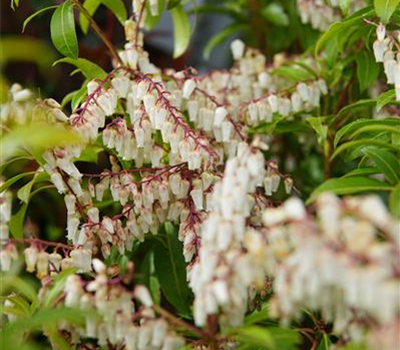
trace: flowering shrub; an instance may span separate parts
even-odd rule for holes
[[[122,2],[93,1],[108,7],[124,24],[126,43],[122,48],[115,48],[91,17],[90,1],[67,0],[56,7],[50,25],[53,44],[65,57],[59,61],[74,65],[86,77],[81,89],[68,95],[61,104],[53,99],[34,100],[32,92],[15,83],[9,90],[9,101],[2,106],[2,171],[4,175],[0,190],[0,261],[2,284],[2,319],[1,338],[3,349],[45,349],[82,349],[171,350],[183,348],[233,349],[358,348],[397,350],[399,343],[400,305],[400,219],[399,111],[400,89],[399,32],[400,16],[399,1],[376,0],[373,6],[360,1],[297,0],[296,5],[300,21],[321,32],[307,50],[290,55],[276,54],[272,58],[236,39],[231,42],[233,68],[198,75],[194,69],[162,70],[153,65],[142,45],[146,19],[159,17],[166,4],[162,0],[133,0],[133,12],[129,20]],[[74,8],[81,13],[81,27],[91,25],[111,52],[114,68],[109,72],[79,56],[74,20]],[[39,193],[62,199],[66,214],[65,236],[52,241],[46,225],[30,210]],[[174,20],[176,57],[187,50],[189,20],[179,0],[167,2]],[[277,19],[287,16],[283,4],[269,3],[263,12],[269,20],[273,4]],[[28,160],[35,169],[14,174],[11,168]],[[50,201],[39,210],[53,211]],[[15,188],[27,176],[31,180]],[[70,101],[72,113],[65,112]],[[32,274],[41,283],[31,282]]]

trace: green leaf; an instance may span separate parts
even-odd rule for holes
[[[283,26],[285,27],[289,25],[289,18],[287,14],[286,14],[282,5],[274,2],[267,5],[267,6],[262,9],[261,13],[263,17],[272,23],[278,26]]]
[[[49,176],[48,173],[41,171],[43,172],[37,172],[31,181],[26,184],[18,190],[17,195],[18,198],[23,202],[27,204],[28,204],[31,194],[32,187],[35,183],[49,180]]]
[[[375,135],[381,132],[384,132],[396,134],[400,135],[400,128],[398,127],[391,126],[382,124],[376,125],[377,124],[373,125],[368,125],[361,127],[354,132],[349,136],[349,139],[353,139],[357,137],[359,135],[363,133],[372,133]]]
[[[36,296],[38,295],[37,291],[32,284],[28,283],[25,277],[23,278],[17,276],[7,275],[1,275],[0,292],[1,296],[11,292],[16,292],[21,295],[25,296],[26,298],[32,302],[36,302],[38,297]]]
[[[315,131],[319,137],[320,141],[326,140],[327,138],[327,134],[328,130],[327,126],[322,124],[322,122],[326,120],[326,117],[310,117],[306,118],[306,120],[311,126]]]
[[[122,25],[124,25],[125,21],[126,21],[128,16],[126,8],[123,1],[121,0],[101,0],[101,3],[109,9],[116,17],[121,24]]]
[[[334,193],[338,195],[344,195],[362,192],[373,191],[390,191],[392,188],[392,186],[386,183],[381,182],[377,180],[365,177],[357,176],[352,177],[346,177],[329,179],[322,184],[313,191],[306,204],[313,202],[321,193],[326,192],[330,192]]]
[[[23,26],[22,32],[24,32],[27,25],[30,21],[38,15],[46,11],[57,8],[59,6],[57,5],[54,5],[46,7],[42,9],[41,9],[30,16],[24,21]]]
[[[260,347],[263,349],[275,349],[276,345],[273,338],[271,333],[268,329],[258,326],[249,326],[247,327],[239,328],[237,331],[237,340],[242,344],[248,344],[256,347]]]
[[[357,176],[364,175],[371,175],[380,173],[380,170],[376,167],[364,167],[362,168],[358,168],[351,171],[344,175],[343,177]]]
[[[285,67],[280,67],[274,70],[272,74],[275,75],[281,76],[285,78],[289,79],[295,82],[307,81],[311,79],[312,79],[312,77],[310,73],[304,69],[302,68],[287,67],[283,66]]]
[[[268,320],[269,318],[268,309],[265,305],[261,310],[258,310],[254,311],[249,315],[245,317],[244,324],[246,325],[250,325]]]
[[[377,110],[378,112],[385,106],[393,101],[395,97],[395,89],[391,89],[381,94],[377,99]]]
[[[83,149],[80,155],[76,160],[77,161],[95,163],[97,163],[98,159],[98,154],[103,151],[103,148],[102,147],[94,146],[88,146],[87,148]]]
[[[14,304],[14,308],[19,311],[18,312],[19,317],[20,316],[24,316],[26,317],[31,315],[30,305],[29,304],[25,299],[20,296],[13,294],[10,295],[4,298],[4,300],[8,300],[12,302]]]
[[[87,11],[92,17],[102,2],[99,0],[85,0],[83,4],[83,6]],[[79,17],[79,21],[81,29],[84,34],[87,34],[89,27],[89,21],[82,12],[80,12]]]
[[[363,152],[373,160],[377,167],[384,173],[386,178],[391,184],[395,184],[399,182],[400,178],[400,163],[398,158],[393,154],[387,151],[381,149],[377,149],[371,150],[368,149]]]
[[[300,338],[299,333],[293,330],[287,328],[279,327],[263,327],[252,325],[253,326],[248,326],[237,329],[237,334],[236,339],[242,344],[250,345],[253,347],[260,349],[264,349],[277,350],[282,349],[289,350],[293,350],[297,349],[300,342]]]
[[[391,212],[395,217],[400,218],[400,185],[397,185],[391,192],[389,196],[389,207]]]
[[[187,284],[186,273],[186,266],[182,252],[183,250],[182,243],[178,240],[176,228],[172,226],[172,224],[167,223],[165,226],[165,235],[161,236],[165,239],[165,245],[157,241],[154,247],[154,259],[155,271],[160,284],[161,290],[168,301],[182,314],[187,315],[191,304],[192,294]]]
[[[332,344],[332,343],[330,339],[328,334],[326,333],[324,333],[319,345],[317,349],[318,350],[329,350],[331,348]]]
[[[103,69],[96,64],[86,59],[82,58],[74,59],[68,57],[58,60],[52,64],[54,65],[53,66],[60,63],[67,63],[72,65],[78,68],[88,80],[97,79],[95,78],[102,80],[106,78],[107,74]]]
[[[167,5],[167,9],[170,10],[171,10],[177,6],[180,5],[180,4],[182,0],[167,0],[168,4]]]
[[[81,139],[76,133],[61,126],[51,125],[44,123],[32,123],[31,125],[19,126],[13,129],[0,139],[0,158],[4,161],[13,156],[17,152],[20,147],[25,147],[30,150],[31,154],[33,152],[41,151],[47,148],[59,145],[75,144],[80,143]]]
[[[372,105],[376,103],[376,100],[372,99],[363,99],[365,100],[360,100],[354,103],[347,105],[344,107],[337,113],[336,118],[340,118],[341,117],[346,113],[350,111],[353,111],[367,106]],[[335,120],[336,119],[332,120],[335,121]]]
[[[27,176],[34,175],[35,173],[35,171],[30,171],[32,172],[27,172],[19,174],[16,175],[4,182],[3,185],[0,186],[0,193],[6,190],[12,185],[19,180]]]
[[[35,182],[35,178],[34,178],[18,190],[17,195],[17,196],[22,202],[27,203],[28,203],[32,187],[33,186]]]
[[[182,5],[176,5],[171,11],[172,18],[173,22],[174,34],[174,52],[173,57],[177,58],[184,54],[189,46],[191,33],[189,18]]]
[[[212,52],[217,46],[221,44],[226,40],[232,35],[242,31],[248,29],[248,26],[244,24],[238,23],[232,23],[221,30],[208,41],[204,49],[203,55],[204,59],[208,60],[210,57]]]
[[[16,161],[23,160],[31,160],[34,158],[27,156],[21,156],[13,158],[8,161],[4,162],[1,164],[0,165],[0,174],[4,172],[5,168],[9,166],[11,164]]]
[[[399,119],[391,118],[387,118],[382,120],[364,119],[359,119],[342,127],[336,134],[334,140],[334,147],[336,148],[339,142],[342,138],[345,135],[365,126],[374,125],[400,126],[400,121]]]
[[[9,228],[11,233],[14,238],[23,238],[24,232],[24,222],[28,204],[24,203],[16,214],[13,215],[9,223]]]
[[[47,307],[54,307],[53,303],[56,299],[63,291],[65,285],[66,279],[77,271],[73,268],[69,268],[71,269],[64,270],[54,277],[50,288],[46,294],[44,300],[44,306]]]
[[[329,43],[335,43],[337,47],[339,43],[339,38],[342,42],[346,42],[348,36],[352,34],[351,27],[359,25],[364,25],[364,19],[368,19],[374,15],[374,11],[369,7],[366,7],[359,11],[358,11],[351,16],[341,22],[337,22],[333,23],[323,35],[319,39],[315,47],[315,54],[322,50],[325,45]]]
[[[83,86],[78,90],[76,92],[73,96],[71,102],[71,107],[73,111],[77,108],[80,103],[84,100],[87,95],[87,88],[85,84],[83,84]]]
[[[51,37],[54,45],[59,52],[65,56],[75,59],[78,58],[78,42],[76,34],[74,19],[73,6],[70,0],[68,0],[58,6],[51,19],[50,27]]]
[[[338,147],[331,157],[330,159],[331,161],[335,158],[341,153],[346,150],[360,146],[364,147],[369,146],[371,145],[390,149],[396,151],[400,151],[400,148],[386,142],[367,138],[363,139],[361,139],[353,141],[347,142]]]
[[[127,12],[124,4],[122,0],[86,0],[83,5],[91,16],[93,15],[101,4],[108,8],[116,17],[121,24],[124,25],[124,23],[127,18]],[[89,25],[89,22],[85,16],[81,12],[79,17],[80,23],[81,28],[83,33],[87,33]]]
[[[376,13],[381,19],[384,24],[387,24],[394,11],[395,11],[399,4],[400,0],[374,0],[374,5]]]
[[[356,56],[357,70],[357,75],[361,91],[366,90],[377,78],[379,74],[379,67],[371,53],[366,51],[362,51]]]
[[[146,2],[146,8],[145,25],[146,29],[150,31],[151,30],[157,25],[165,9],[165,0],[158,0],[158,14],[154,16],[152,15],[149,2]]]

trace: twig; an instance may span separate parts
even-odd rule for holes
[[[86,9],[79,1],[80,0],[71,0],[71,1],[76,7],[86,18],[89,22],[92,28],[107,47],[112,55],[118,62],[120,65],[124,65],[116,50],[112,43],[109,40],[105,34],[100,28]]]

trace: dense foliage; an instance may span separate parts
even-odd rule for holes
[[[260,0],[207,2],[192,8],[180,0],[134,0],[128,11],[122,0],[66,0],[33,13],[24,23],[24,28],[44,12],[53,11],[50,24],[51,41],[63,57],[54,63],[71,64],[84,78],[80,89],[71,92],[59,103],[52,98],[38,99],[29,89],[13,83],[1,108],[1,182],[0,191],[1,345],[3,349],[105,349],[114,350],[237,349],[398,349],[400,344],[400,162],[400,0],[313,0],[279,1]],[[234,35],[242,37],[231,41],[232,67],[199,75],[192,67],[181,71],[156,68],[143,47],[145,33],[152,29],[165,11],[172,14],[176,58],[182,55],[190,44],[190,14],[217,13],[230,17],[231,23],[208,42],[205,57]],[[90,60],[80,57],[79,40],[91,27],[109,51],[113,68],[108,72]],[[92,17],[100,6],[106,6],[125,29],[126,44],[116,47]],[[19,0],[10,1],[17,11]]]

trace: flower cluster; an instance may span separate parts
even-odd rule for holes
[[[342,11],[352,13],[365,6],[365,0],[358,0],[346,2],[339,0],[297,0],[297,6],[302,23],[310,23],[313,28],[322,31],[326,31],[331,24],[341,20],[342,16]]]
[[[8,271],[11,266],[12,260],[16,260],[18,257],[17,251],[14,244],[11,242],[9,242],[9,229],[8,225],[11,218],[12,202],[12,195],[10,191],[4,191],[0,193],[0,271]],[[0,186],[2,186],[4,182],[0,179]]]
[[[335,332],[356,341],[361,340],[365,330],[372,330],[370,341],[381,346],[398,342],[396,327],[399,321],[400,303],[398,295],[400,285],[399,242],[400,222],[392,218],[378,197],[349,197],[342,200],[331,194],[323,194],[317,199],[315,218],[307,213],[301,201],[297,199],[289,199],[282,207],[267,209],[264,214],[265,234],[267,238],[270,260],[269,269],[274,278],[274,296],[270,307],[283,318],[292,318],[300,315],[303,308],[321,311],[325,321],[333,322]],[[380,335],[382,327],[387,327],[386,339],[382,341],[382,337],[373,336],[374,332]],[[396,346],[384,346],[385,349],[395,349]]]
[[[28,89],[24,89],[21,85],[17,84],[13,84],[10,89],[8,101],[0,106],[0,121],[2,125],[6,125],[10,123],[20,124],[24,124],[31,119],[31,112],[33,107],[32,98],[32,92]]]
[[[190,285],[195,293],[194,312],[195,321],[197,325],[204,326],[209,315],[220,315],[221,324],[240,325],[247,309],[250,287],[254,284],[263,286],[265,276],[263,259],[261,235],[255,230],[261,223],[261,217],[257,214],[270,203],[264,196],[260,202],[256,196],[256,188],[265,185],[266,192],[276,191],[280,179],[274,168],[270,167],[265,171],[265,159],[256,144],[250,147],[247,143],[239,143],[237,155],[227,161],[223,179],[215,185],[212,201],[212,208],[201,229],[201,243],[199,257],[190,272]],[[270,184],[276,182],[271,190]]]
[[[400,100],[400,63],[398,55],[400,41],[399,36],[399,32],[395,31],[391,31],[387,32],[385,25],[380,23],[377,27],[376,32],[377,39],[373,42],[373,49],[375,57],[376,62],[383,62],[384,70],[388,84],[395,84],[396,101]]]
[[[148,290],[143,286],[137,285],[133,293],[123,286],[118,279],[112,279],[108,268],[99,259],[93,259],[93,269],[95,273],[95,278],[89,281],[82,279],[78,274],[72,274],[67,277],[65,285],[63,303],[68,307],[78,308],[85,312],[85,324],[83,328],[72,327],[66,323],[59,328],[69,333],[71,338],[75,344],[84,339],[89,339],[96,342],[98,346],[106,346],[110,344],[118,347],[124,344],[127,350],[140,349],[144,350],[151,349],[170,350],[177,349],[185,344],[184,340],[174,332],[163,318],[158,318],[152,308],[153,302]],[[135,303],[134,299],[138,300],[142,305]]]

